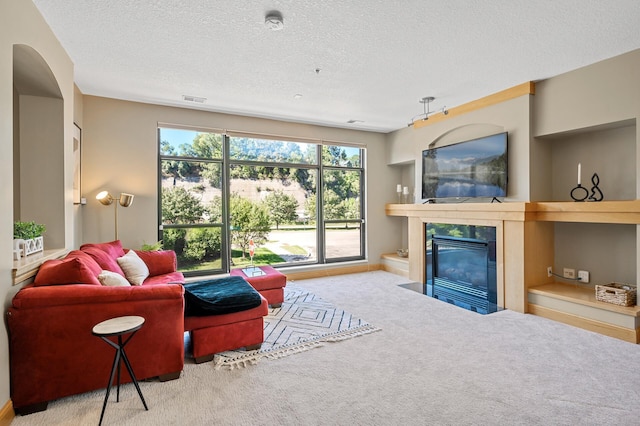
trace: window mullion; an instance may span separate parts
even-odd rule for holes
[[[222,231],[222,245],[221,249],[223,253],[222,257],[223,261],[222,269],[227,272],[231,270],[231,246],[230,223],[230,166],[229,153],[230,147],[229,140],[229,136],[223,134],[222,139],[223,162],[222,166],[223,170],[222,177],[222,208],[223,222],[225,225]]]
[[[325,253],[325,226],[323,210],[324,208],[323,198],[324,184],[324,167],[322,159],[322,145],[317,145],[317,154],[318,172],[316,190],[316,210],[317,236],[316,234],[317,242],[317,253],[318,263],[322,264],[325,263],[326,258]]]

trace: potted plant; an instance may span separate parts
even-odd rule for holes
[[[162,241],[158,241],[154,243],[147,243],[145,242],[142,244],[141,251],[158,251],[162,249]]]
[[[38,252],[43,251],[43,239],[42,235],[46,230],[45,225],[37,223],[33,221],[16,221],[14,224],[14,250],[21,250],[25,256]]]

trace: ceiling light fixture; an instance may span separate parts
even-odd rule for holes
[[[420,120],[421,121],[427,121],[430,116],[438,112],[442,112],[443,115],[448,115],[449,110],[444,107],[439,111],[430,111],[429,104],[435,100],[435,97],[431,96],[427,96],[419,100],[419,103],[423,104],[423,113],[417,115],[413,117],[411,121],[408,125],[410,127],[414,125],[416,121]]]
[[[282,14],[278,11],[270,11],[266,13],[265,20],[265,26],[269,29],[273,31],[278,31],[283,29],[284,25]]]

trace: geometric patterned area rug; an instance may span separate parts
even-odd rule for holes
[[[289,282],[284,289],[284,300],[280,308],[269,308],[269,314],[264,317],[264,340],[260,349],[251,351],[239,350],[229,351],[214,355],[214,364],[216,368],[235,368],[257,363],[261,358],[275,359],[301,352],[321,346],[326,342],[335,342],[381,330],[380,329],[336,307],[306,290]]]

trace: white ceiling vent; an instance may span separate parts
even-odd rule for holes
[[[193,102],[203,104],[206,100],[206,98],[187,95],[183,95],[182,98],[185,101],[189,102]]]

